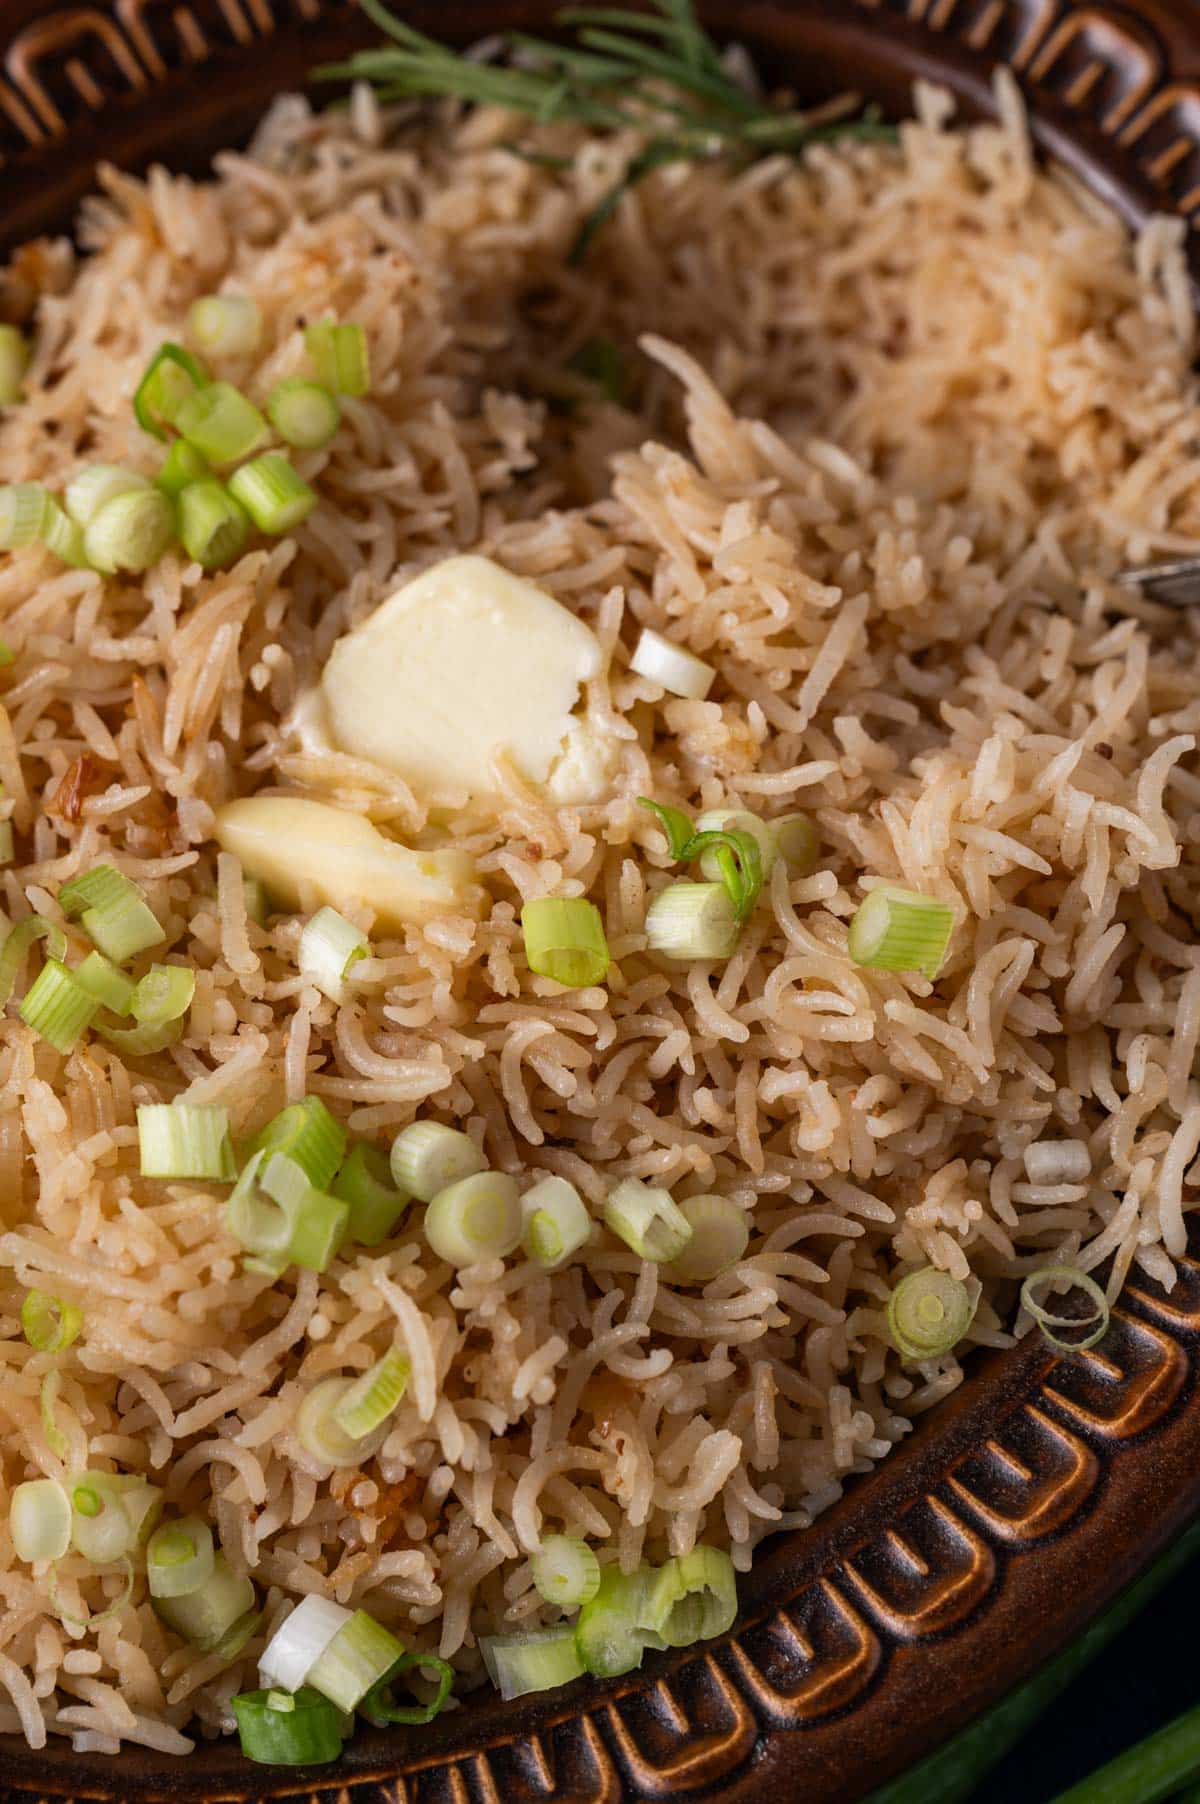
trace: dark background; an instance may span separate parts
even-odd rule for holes
[[[1165,1586],[1143,1611],[1063,1693],[971,1796],[971,1804],[1043,1804],[1200,1701],[1200,1663],[1195,1626],[1200,1615],[1200,1563],[1194,1562]],[[940,1804],[932,1795],[927,1804]]]

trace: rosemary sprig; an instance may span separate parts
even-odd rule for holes
[[[319,78],[366,80],[384,101],[452,96],[470,105],[495,105],[542,124],[567,120],[601,132],[636,130],[646,140],[582,222],[569,259],[578,262],[625,193],[650,171],[669,163],[728,157],[741,166],[766,155],[799,151],[805,144],[838,137],[889,138],[895,135],[872,108],[862,112],[853,96],[813,112],[779,108],[739,83],[695,14],[693,0],[650,0],[650,10],[598,5],[568,6],[554,21],[570,38],[561,43],[514,32],[502,40],[503,61],[457,52],[394,17],[383,0],[359,0],[364,11],[386,36],[387,43],[315,72]],[[552,167],[552,158],[508,145],[514,153]]]

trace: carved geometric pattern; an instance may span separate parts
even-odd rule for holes
[[[9,1804],[78,1797],[118,1800],[310,1798],[317,1804],[620,1804],[701,1796],[731,1804],[802,1795],[808,1804],[849,1804],[919,1756],[1064,1643],[1200,1505],[1200,1261],[1186,1259],[1170,1297],[1139,1275],[1131,1279],[1102,1348],[1055,1362],[1035,1343],[991,1360],[873,1475],[807,1533],[761,1551],[734,1635],[694,1653],[650,1657],[640,1675],[521,1705],[475,1704],[421,1732],[360,1735],[335,1773],[304,1776],[245,1766],[227,1743],[178,1763],[135,1752],[87,1768],[57,1744],[35,1756],[10,1741],[0,1754],[0,1795]],[[214,130],[227,84],[260,105],[280,80],[299,80],[309,63],[342,53],[365,34],[348,0],[109,0],[48,10],[44,0],[0,0],[0,220],[33,218],[42,184],[64,205],[79,192],[94,154],[172,155],[178,125]],[[904,43],[907,69],[977,82],[1001,62],[1017,71],[1039,122],[1108,184],[1140,179],[1190,222],[1200,217],[1200,87],[1178,73],[1200,67],[1200,13],[1164,0],[1095,4],[1058,0],[767,0],[714,0],[705,8],[718,31],[802,36],[804,19]],[[483,0],[412,0],[402,9],[418,26],[474,37],[494,28],[499,8]],[[552,0],[527,0],[523,24],[553,11]]]

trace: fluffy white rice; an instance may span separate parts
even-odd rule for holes
[[[545,1530],[571,1531],[627,1565],[711,1541],[746,1568],[762,1535],[806,1524],[960,1381],[958,1357],[900,1370],[881,1310],[897,1273],[928,1262],[984,1284],[969,1343],[1007,1343],[1019,1277],[1054,1256],[1170,1282],[1196,1192],[1200,647],[1195,615],[1151,608],[1113,583],[1122,564],[1200,548],[1200,429],[1180,224],[1158,220],[1137,241],[1063,176],[1036,168],[1011,94],[998,125],[952,130],[943,97],[924,93],[899,145],[828,146],[736,176],[717,168],[665,168],[628,198],[581,270],[563,252],[626,147],[586,142],[565,176],[513,159],[497,115],[392,130],[365,94],[340,118],[280,102],[248,156],[223,156],[213,183],[111,175],[84,217],[85,258],[52,246],[20,259],[5,292],[17,307],[40,288],[29,396],[0,422],[0,479],[61,483],[81,459],[154,466],[129,405],[139,371],[196,295],[224,286],[260,301],[270,349],[239,377],[257,395],[300,366],[302,321],[328,311],[366,326],[376,382],[330,449],[301,458],[323,501],[299,533],[212,577],[169,556],[142,582],[104,581],[30,550],[0,560],[0,636],[17,654],[0,679],[0,773],[24,860],[0,873],[7,914],[51,913],[63,878],[109,855],[140,882],[200,981],[184,1043],[131,1068],[94,1038],[63,1059],[7,1012],[0,1038],[0,1727],[108,1752],[129,1741],[177,1752],[226,1729],[270,1628],[308,1591],[361,1605],[477,1680],[476,1636],[555,1620],[532,1588],[528,1556]],[[401,783],[350,761],[300,755],[279,724],[334,642],[405,572],[471,547],[534,579],[591,623],[611,657],[588,705],[623,747],[617,793],[603,806],[557,811],[517,781],[495,830],[472,831],[491,911],[376,940],[366,979],[339,1010],[297,976],[297,918],[248,923],[237,864],[214,853],[213,806],[263,786],[309,787],[422,844],[445,837]],[[747,1256],[703,1290],[669,1282],[609,1235],[553,1278],[517,1258],[454,1274],[431,1257],[414,1216],[387,1246],[274,1282],[244,1272],[214,1191],[138,1178],[134,1106],[175,1097],[227,1106],[241,1135],[305,1092],[321,1095],[355,1133],[384,1141],[420,1112],[468,1126],[504,1170],[568,1177],[595,1209],[618,1176],[728,1195],[752,1218]],[[230,1561],[256,1574],[267,1623],[232,1667],[186,1648],[156,1621],[140,1577],[128,1609],[84,1630],[120,1587],[73,1556],[49,1582],[11,1554],[6,1497],[20,1480],[92,1466],[147,1474],[175,1508],[209,1512]],[[668,969],[643,954],[646,896],[666,881],[665,852],[639,793],[689,806],[811,811],[824,847],[818,872],[797,881],[783,868],[729,963]],[[378,1458],[330,1477],[295,1438],[295,1406],[320,1376],[364,1368],[399,1336],[414,1379]],[[852,965],[846,921],[880,877],[954,901],[961,921],[937,986]],[[527,971],[516,921],[522,899],[553,891],[597,900],[616,962],[609,987],[565,994]],[[28,1285],[78,1300],[87,1323],[61,1365],[65,1462],[46,1444],[37,1397],[51,1358],[24,1343],[16,1316]],[[627,668],[640,626],[670,627],[720,672],[711,701],[670,699]],[[636,380],[630,406],[551,407],[574,349],[600,331],[621,342]],[[1089,1177],[1031,1183],[1024,1149],[1065,1138],[1087,1145]]]

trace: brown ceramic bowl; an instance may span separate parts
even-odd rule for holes
[[[36,1755],[10,1741],[0,1749],[0,1799],[204,1800],[312,1797],[326,1804],[610,1804],[702,1794],[720,1804],[760,1797],[851,1804],[945,1739],[1065,1644],[1200,1508],[1200,1265],[1187,1264],[1170,1299],[1139,1280],[1127,1290],[1102,1350],[1055,1363],[1037,1342],[979,1362],[965,1385],[890,1460],[803,1535],[782,1536],[761,1550],[735,1632],[701,1651],[649,1657],[642,1672],[611,1684],[579,1683],[542,1701],[480,1703],[420,1731],[359,1734],[339,1767],[302,1773],[249,1766],[230,1743],[204,1747],[185,1763],[138,1751],[84,1760],[59,1743]],[[1039,143],[1135,221],[1153,207],[1200,215],[1200,4],[1195,0],[851,0],[712,0],[701,8],[715,32],[747,42],[767,74],[812,98],[853,87],[901,113],[914,76],[931,75],[955,88],[969,114],[987,110],[990,71],[1007,62],[1026,89]],[[215,148],[240,140],[274,93],[302,84],[309,68],[373,36],[346,0],[0,0],[0,245],[66,225],[99,159],[200,168]],[[554,0],[400,0],[407,18],[431,32],[465,42],[504,27],[544,28]]]

